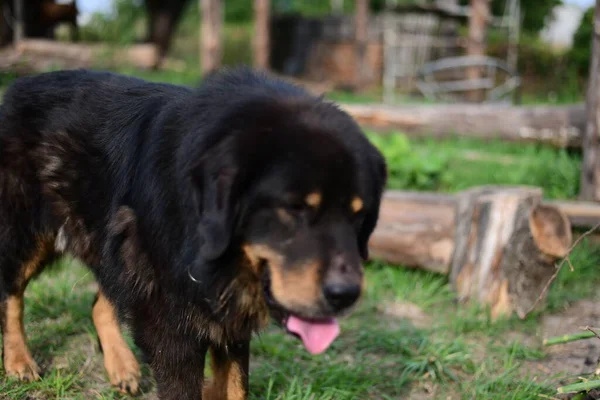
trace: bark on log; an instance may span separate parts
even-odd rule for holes
[[[473,300],[491,307],[492,318],[516,312],[522,319],[542,292],[544,287],[555,271],[555,262],[566,255],[572,242],[571,226],[566,216],[555,207],[541,205],[542,191],[536,188],[519,187],[511,188],[484,187],[474,189],[461,194],[457,205],[455,246],[451,267],[450,280],[461,301]]]
[[[448,274],[453,250],[455,215],[455,198],[449,195],[401,192],[387,192],[381,206],[379,221],[369,243],[369,250],[372,257],[409,267],[417,267],[436,272]]]
[[[19,56],[28,56],[39,57],[61,61],[71,68],[84,67],[90,67],[98,64],[117,65],[129,64],[141,68],[151,68],[154,64],[156,50],[154,45],[150,44],[142,44],[116,49],[100,44],[67,43],[41,39],[26,39],[20,41],[16,47]]]
[[[553,200],[543,201],[543,204],[554,206],[561,210],[569,219],[572,226],[576,228],[586,229],[590,229],[599,224],[600,224],[600,203],[596,202],[576,201]]]
[[[594,27],[592,38],[592,56],[590,69],[589,84],[587,96],[587,124],[584,133],[583,144],[584,154],[580,182],[580,199],[591,201],[600,201],[600,109],[600,0],[597,0],[595,8]]]
[[[542,204],[542,192],[540,188],[491,186],[475,188],[456,195],[392,191],[386,192],[381,208],[379,221],[369,243],[370,254],[373,258],[410,267],[448,274],[460,299],[476,301],[491,307],[493,318],[515,311],[522,318],[540,294],[545,284],[555,271],[554,266],[558,258],[563,258],[572,242],[571,224],[567,215],[556,204]]]
[[[43,39],[24,39],[15,47],[11,47],[0,50],[0,71],[31,73],[47,71],[49,67],[55,67],[71,69],[78,68],[102,67],[107,68],[126,65],[144,69],[155,68],[157,49],[155,45],[150,43],[144,44],[137,44],[125,47],[116,47],[100,44],[59,42]],[[162,62],[162,66],[171,70],[179,71],[186,67],[181,60],[166,58]]]
[[[565,106],[519,106],[466,104],[444,105],[414,105],[400,106],[343,104],[342,108],[355,118],[359,124],[372,129],[384,131],[400,130],[412,136],[450,137],[457,135],[479,138],[497,138],[509,141],[528,142],[540,142],[559,147],[579,147],[586,124],[585,106],[581,105]]]

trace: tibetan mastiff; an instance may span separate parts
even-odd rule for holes
[[[27,346],[23,322],[23,294],[30,279],[65,252],[81,260],[93,271],[100,288],[93,304],[92,315],[110,382],[123,391],[137,393],[140,379],[140,365],[122,337],[119,320],[127,323],[155,378],[159,399],[246,399],[248,395],[249,342],[252,335],[272,320],[300,339],[311,354],[322,353],[340,332],[336,317],[347,314],[363,290],[362,261],[368,257],[368,241],[378,219],[380,201],[386,178],[386,163],[352,118],[332,104],[284,81],[245,67],[214,72],[197,89],[156,83],[106,72],[79,70],[46,73],[17,80],[6,92],[0,111],[0,304],[5,374],[24,380],[38,380],[40,371]],[[213,379],[205,384],[203,374],[206,354],[210,354]]]

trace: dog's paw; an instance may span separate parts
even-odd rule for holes
[[[22,381],[29,382],[35,381],[40,379],[40,368],[29,354],[20,354],[7,357],[5,358],[4,365],[7,376],[18,379]]]
[[[105,355],[105,367],[109,377],[110,383],[123,393],[128,393],[134,395],[138,393],[141,376],[140,367],[134,355],[129,351],[124,351],[122,352],[114,352],[109,356]]]

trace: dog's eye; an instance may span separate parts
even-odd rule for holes
[[[290,212],[295,214],[302,213],[308,211],[309,207],[305,204],[301,202],[292,202],[294,203],[289,203],[286,207],[286,209]]]
[[[350,217],[353,222],[358,225],[361,225],[364,219],[366,213],[365,212],[362,208],[360,211],[353,213],[352,213]]]

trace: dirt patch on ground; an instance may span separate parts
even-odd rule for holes
[[[549,377],[563,373],[559,380],[559,384],[574,383],[577,377],[592,374],[596,369],[600,355],[600,340],[594,338],[550,346],[543,349],[547,356],[541,360],[527,363],[526,367],[529,373]],[[539,335],[541,339],[580,332],[580,328],[585,326],[600,327],[600,301],[583,300],[575,303],[560,313],[550,314],[542,318]]]
[[[431,326],[431,317],[424,312],[419,306],[413,303],[401,301],[388,301],[378,307],[377,311],[385,316],[397,319],[403,319],[408,320],[417,328],[423,328]]]

